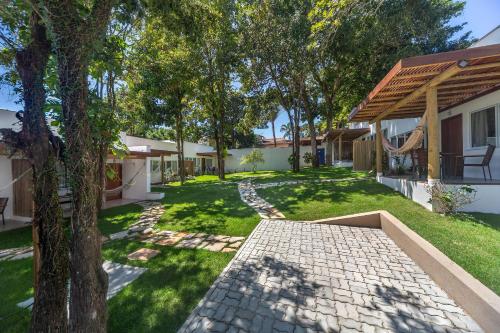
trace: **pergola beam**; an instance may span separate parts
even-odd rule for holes
[[[411,101],[417,98],[426,92],[429,87],[435,87],[444,81],[453,76],[457,74],[464,69],[457,64],[454,64],[446,70],[440,74],[436,76],[431,80],[427,83],[415,90],[409,95],[401,100],[385,111],[380,114],[374,119],[369,123],[372,123],[381,120],[401,107],[407,104]]]
[[[499,67],[500,63],[499,62],[470,66],[459,66],[458,62],[451,66],[440,74],[436,76],[425,84],[414,90],[410,90],[413,92],[405,97],[370,121],[371,124],[386,117],[411,101],[423,95],[429,87],[436,87],[443,82],[453,77],[460,72],[476,70]],[[498,82],[498,80],[484,80],[479,82],[457,83],[453,84],[443,85],[439,87],[443,89],[469,86],[474,85],[486,85]]]

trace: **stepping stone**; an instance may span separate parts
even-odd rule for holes
[[[230,252],[234,252],[237,250],[233,248],[225,248],[220,252],[226,253]]]
[[[115,263],[106,260],[103,264],[103,268],[108,275],[108,283],[107,300],[113,297],[124,288],[136,279],[147,270],[147,268],[137,267]]]
[[[115,240],[127,238],[128,236],[128,230],[123,231],[112,234],[110,234],[109,237],[111,240]]]
[[[242,241],[246,238],[244,237],[230,237],[228,241],[229,243],[233,243]]]
[[[31,250],[30,252],[26,252],[17,254],[10,258],[8,259],[11,260],[18,260],[33,257],[33,253]]]
[[[215,241],[217,242],[228,241],[228,240],[230,237],[229,236],[219,235],[209,235],[206,240],[209,241]]]
[[[174,246],[177,248],[195,248],[199,246],[204,240],[203,238],[192,238],[188,239],[185,239],[180,242],[176,245]]]
[[[184,238],[187,235],[184,233],[177,233],[179,234],[168,235],[170,236],[162,237],[158,242],[157,240],[156,244],[164,246],[172,246],[174,245]]]
[[[213,251],[214,252],[218,252],[222,250],[227,244],[228,243],[220,242],[218,243],[210,244],[204,247],[205,250]]]
[[[242,243],[241,241],[237,242],[227,245],[231,248],[232,248],[236,249],[240,247]]]
[[[137,267],[115,263],[109,261],[105,261],[102,266],[105,271],[108,275],[108,283],[107,300],[113,297],[117,294],[124,288],[135,280],[141,275],[148,270],[147,268]],[[27,308],[31,309],[34,301],[33,297],[31,297],[26,300],[18,303],[16,305],[21,308]]]
[[[160,251],[152,249],[144,248],[142,248],[129,254],[127,257],[130,260],[136,260],[147,261],[152,258],[156,256],[160,253]]]

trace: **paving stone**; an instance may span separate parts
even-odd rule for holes
[[[152,258],[156,256],[160,253],[160,251],[152,249],[145,248],[141,248],[129,254],[127,257],[130,260],[136,260],[147,261]]]
[[[478,325],[468,316],[380,229],[314,224],[277,220],[263,220],[256,228],[250,238],[246,239],[236,257],[220,276],[207,297],[188,319],[178,333],[193,332],[189,325],[204,318],[213,321],[226,323],[226,331],[277,332],[426,332],[482,332]]]

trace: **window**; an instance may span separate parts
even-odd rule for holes
[[[496,125],[496,116],[495,107],[491,107],[480,111],[474,112],[471,115],[471,147],[483,147],[489,144],[496,145],[497,130]]]
[[[151,173],[159,172],[160,170],[160,161],[156,160],[151,160]]]

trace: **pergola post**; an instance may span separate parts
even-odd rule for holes
[[[383,162],[382,164],[383,157],[382,136],[381,124],[381,120],[377,120],[376,123],[376,161],[377,177],[381,177],[383,174]]]
[[[439,138],[438,134],[439,130],[438,115],[438,109],[437,86],[429,86],[426,91],[426,105],[428,137],[428,184],[432,185],[440,179],[440,170],[439,147]]]
[[[338,138],[339,143],[337,144],[339,144],[338,151],[339,156],[338,159],[340,163],[342,160],[342,137],[343,133],[342,132],[339,136],[339,140]]]
[[[164,159],[164,155],[161,155],[161,159],[160,163],[161,163],[160,167],[161,173],[161,180],[162,184],[165,184],[165,174]]]

